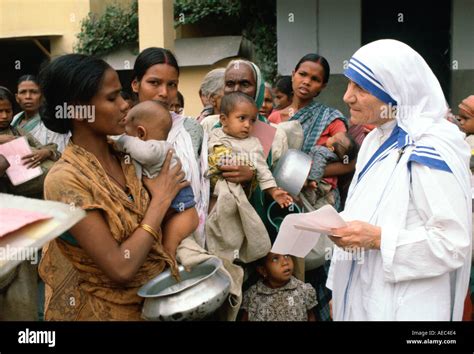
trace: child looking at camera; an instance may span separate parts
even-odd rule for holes
[[[249,166],[256,171],[256,179],[262,191],[266,191],[282,207],[288,207],[293,201],[292,197],[285,191],[277,186],[276,182],[265,160],[263,148],[258,138],[251,136],[254,125],[257,119],[258,109],[253,99],[247,95],[240,92],[234,92],[223,96],[221,103],[221,110],[220,121],[223,127],[213,129],[210,134],[208,146],[209,150],[209,169],[208,176],[211,177],[211,190],[213,189],[221,173],[218,167],[224,164],[244,164]],[[256,185],[251,187],[252,190]]]

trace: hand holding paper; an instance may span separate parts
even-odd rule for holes
[[[32,153],[32,151],[25,137],[20,137],[9,142],[0,145],[0,154],[4,155],[11,166],[5,172],[14,186],[24,183],[41,175],[42,171],[40,167],[28,168],[22,162],[21,158]]]
[[[332,206],[327,205],[317,210],[309,213],[299,214],[291,214],[285,217],[280,227],[279,233],[273,246],[271,252],[279,254],[289,254],[295,256],[304,258],[316,244],[321,234],[330,234],[330,229],[345,227],[347,224]]]

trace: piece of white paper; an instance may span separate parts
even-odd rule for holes
[[[280,226],[279,232],[272,248],[271,252],[279,254],[289,254],[294,256],[304,258],[313,249],[321,235],[329,234],[331,229],[348,226],[343,219],[332,206],[327,205],[313,212],[287,215]]]
[[[24,260],[37,261],[37,251],[45,244],[60,235],[86,216],[85,211],[79,208],[73,208],[69,205],[64,203],[34,199],[0,193],[0,209],[8,207],[47,214],[50,218],[46,220],[39,221],[12,232],[0,239],[0,278],[6,274],[17,265]]]
[[[0,145],[0,154],[4,155],[11,166],[5,171],[13,186],[19,185],[35,178],[39,176],[43,173],[41,167],[29,168],[26,167],[21,159],[24,156],[32,153],[31,147],[29,145],[26,137],[22,136],[11,141]]]

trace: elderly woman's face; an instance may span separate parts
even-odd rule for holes
[[[252,68],[245,64],[237,62],[234,66],[232,66],[226,70],[224,78],[225,83],[224,92],[225,94],[233,92],[241,92],[253,98],[255,98],[257,88],[256,87],[256,82],[254,74]]]
[[[353,81],[349,81],[347,89],[343,97],[344,102],[350,107],[351,124],[356,125],[370,124],[379,126],[387,122],[390,118],[387,113],[389,109],[388,105],[365,90]]]

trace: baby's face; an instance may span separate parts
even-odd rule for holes
[[[336,133],[336,134],[328,138],[328,140],[326,142],[326,146],[329,150],[334,151],[334,144],[338,143],[339,144],[347,148],[349,144],[348,140],[345,134],[346,133],[341,132],[340,133]]]
[[[257,118],[258,111],[256,107],[251,104],[247,102],[240,102],[235,105],[233,110],[227,115],[221,116],[221,122],[223,127],[223,131],[227,134],[236,138],[243,139],[248,138],[252,131]]]

